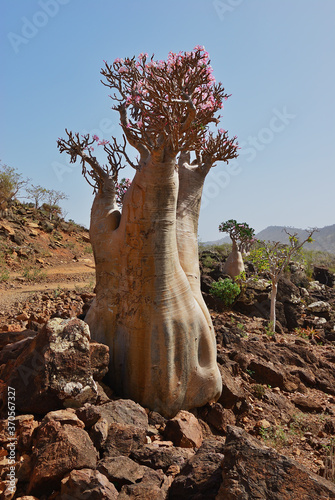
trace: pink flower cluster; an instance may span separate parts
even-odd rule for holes
[[[97,142],[97,145],[99,146],[103,145],[102,146],[109,144],[109,141],[104,139],[100,140],[98,136],[97,135],[93,135],[93,137],[92,137],[94,142]],[[91,148],[92,152],[94,149],[95,148]]]
[[[125,99],[126,107],[133,107],[132,120],[125,126],[138,134],[149,131],[151,124],[155,130],[163,130],[169,122],[169,128],[176,127],[176,134],[178,126],[186,116],[182,115],[187,112],[186,106],[179,107],[176,103],[186,103],[184,92],[191,98],[196,108],[198,122],[204,123],[203,127],[196,126],[193,131],[199,134],[199,140],[203,140],[207,136],[205,129],[215,113],[223,107],[222,101],[227,98],[221,84],[216,85],[208,53],[202,45],[196,45],[192,51],[174,53],[170,51],[166,61],[149,59],[147,53],[140,53],[136,61],[128,58],[123,59],[119,58],[115,59],[113,65],[115,77],[119,80],[123,88],[122,95]],[[163,112],[158,112],[161,105]],[[226,134],[223,130],[221,134]]]

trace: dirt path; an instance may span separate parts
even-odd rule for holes
[[[10,277],[8,283],[4,283],[0,285],[0,309],[4,310],[12,306],[15,302],[26,299],[30,294],[49,291],[59,289],[71,290],[77,288],[84,288],[89,286],[93,288],[95,280],[95,271],[93,259],[81,259],[77,262],[64,263],[42,269],[45,276],[37,281],[29,281],[22,278],[22,273],[16,272],[10,273]]]

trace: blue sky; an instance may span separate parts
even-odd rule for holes
[[[120,137],[117,113],[112,111],[107,88],[100,83],[100,71],[104,59],[111,62],[117,57],[137,55],[141,52],[154,53],[157,59],[166,58],[169,51],[190,50],[196,45],[204,45],[210,54],[215,76],[232,96],[225,104],[221,125],[233,136],[237,134],[241,147],[240,156],[228,165],[219,163],[211,172],[206,181],[198,234],[202,242],[222,237],[218,230],[219,223],[231,218],[247,222],[258,231],[269,225],[284,225],[302,228],[334,224],[335,150],[335,61],[335,1],[328,0],[172,0],[165,2],[158,0],[91,0],[2,0],[1,5],[1,130],[0,159],[32,179],[33,184],[65,192],[70,198],[62,203],[68,217],[88,226],[93,191],[81,176],[80,168],[68,165],[66,156],[59,154],[56,145],[57,138],[64,135],[65,128],[82,133],[90,132],[107,139],[112,135]],[[133,176],[130,168],[124,174]]]

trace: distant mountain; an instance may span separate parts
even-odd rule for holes
[[[309,244],[305,244],[304,248],[310,250],[316,250],[324,251],[335,254],[335,224],[330,226],[326,226],[317,230],[312,237],[314,242]],[[291,234],[297,233],[298,240],[302,240],[306,238],[308,234],[306,231],[298,228],[279,226],[269,226],[256,235],[257,239],[268,241],[279,241],[283,243],[288,243],[289,241],[288,236],[283,229],[286,229]]]
[[[305,249],[319,251],[324,251],[335,254],[335,224],[330,226],[326,226],[317,230],[312,237],[315,241],[310,244],[306,243],[304,247]],[[288,236],[283,229],[286,229],[291,234],[297,233],[298,238],[302,240],[306,238],[307,234],[305,230],[297,228],[284,226],[270,226],[256,234],[256,238],[265,241],[279,241],[282,243],[289,243]],[[224,243],[231,243],[230,238],[227,236],[216,241],[202,243],[204,245],[220,245]]]

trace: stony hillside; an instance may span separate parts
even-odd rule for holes
[[[65,262],[92,253],[87,229],[72,222],[66,222],[60,218],[52,219],[41,209],[36,209],[26,204],[17,203],[8,210],[2,212],[0,219],[0,249],[1,267],[2,273],[5,269],[20,270],[35,264],[45,267]]]
[[[278,322],[276,334],[272,334],[268,329],[269,286],[265,276],[249,282],[230,310],[209,293],[212,282],[222,278],[223,254],[206,250],[201,256],[202,291],[212,315],[217,337],[218,362],[222,377],[223,391],[218,403],[178,413],[172,420],[126,399],[121,399],[107,386],[108,348],[91,340],[87,325],[82,321],[95,293],[73,288],[38,291],[18,298],[3,310],[6,326],[0,333],[0,393],[1,415],[0,430],[1,496],[7,499],[36,500],[95,499],[206,500],[217,499],[311,500],[335,498],[335,276],[324,268],[315,268],[311,279],[300,265],[292,264],[279,284],[277,308]],[[70,232],[70,237],[82,246],[84,236]],[[15,227],[19,232],[30,231],[17,221]],[[14,459],[15,471],[11,473],[8,457]],[[37,234],[45,235],[38,220]],[[11,257],[20,266],[22,257]],[[75,256],[73,252],[68,255],[72,262]]]
[[[89,240],[88,230],[72,222],[67,222],[59,218],[50,220],[49,216],[41,210],[37,210],[28,205],[16,203],[11,209],[1,214],[0,221],[0,326],[5,324],[8,313],[8,307],[15,302],[17,298],[26,296],[33,292],[69,289],[85,287],[93,291],[95,279],[94,263],[91,246]]]

